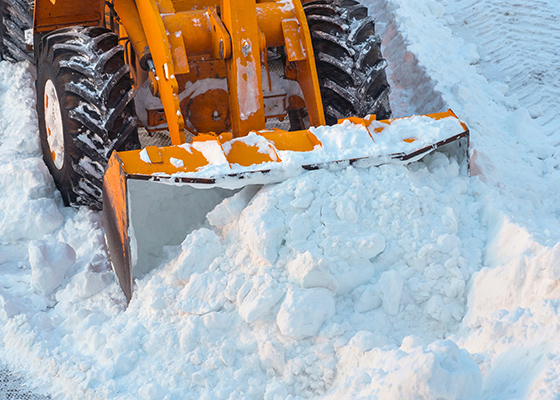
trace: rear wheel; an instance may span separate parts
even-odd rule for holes
[[[12,62],[25,61],[33,61],[33,56],[27,49],[25,38],[25,30],[30,29],[32,25],[32,19],[27,2],[24,0],[0,0],[0,60],[4,60]]]
[[[117,35],[102,27],[73,27],[55,31],[42,39],[38,65],[37,88],[37,105],[43,156],[66,205],[78,206],[84,205],[101,210],[103,174],[111,152],[140,148],[137,131],[137,119],[135,115],[129,66],[124,63],[124,48],[118,44]]]
[[[387,64],[381,53],[381,39],[375,33],[374,19],[368,16],[368,9],[354,0],[313,0],[305,3],[304,7],[312,39],[327,125],[336,124],[338,119],[352,116],[363,117],[368,114],[376,114],[378,119],[385,119],[391,116],[389,97],[390,90],[385,71]]]

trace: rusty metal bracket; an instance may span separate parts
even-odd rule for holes
[[[218,16],[214,8],[207,10],[208,15],[211,26],[212,32],[212,43],[211,56],[214,58],[223,59],[227,59],[231,58],[232,50],[231,39],[229,34],[227,30],[221,20]]]

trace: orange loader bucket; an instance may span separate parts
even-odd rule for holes
[[[360,162],[375,165],[416,161],[436,150],[457,158],[459,163],[468,161],[469,131],[450,109],[441,113],[379,121],[373,116],[343,119],[337,125],[290,132],[279,130],[253,132],[241,138],[232,138],[231,134],[213,135],[199,135],[190,143],[178,146],[160,147],[151,146],[141,150],[113,153],[104,176],[103,199],[103,219],[112,263],[128,302],[132,296],[134,278],[141,276],[160,264],[164,246],[180,244],[188,234],[204,225],[207,214],[222,201],[248,185],[262,185],[281,181],[305,171],[338,164],[346,165]]]

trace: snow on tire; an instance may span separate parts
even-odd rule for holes
[[[101,210],[103,174],[112,150],[118,151],[136,149],[140,147],[137,130],[138,119],[135,114],[129,66],[124,63],[124,49],[118,42],[118,36],[103,27],[73,27],[54,31],[42,39],[38,62],[37,91],[37,107],[43,156],[66,205],[78,206],[84,205]]]
[[[25,61],[33,61],[33,56],[27,49],[25,38],[25,30],[30,29],[32,25],[32,17],[27,3],[23,0],[0,0],[0,60],[4,60],[12,62]]]
[[[387,64],[380,51],[381,39],[375,33],[374,19],[368,16],[367,8],[354,0],[313,0],[305,3],[304,7],[312,39],[327,125],[336,124],[338,119],[353,116],[363,117],[368,114],[376,114],[378,119],[390,118],[391,114],[389,99],[390,90],[385,71]]]

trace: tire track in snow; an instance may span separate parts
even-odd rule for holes
[[[481,57],[479,64],[482,73],[490,80],[503,82],[509,86],[510,94],[516,94],[520,105],[528,109],[530,114],[543,128],[544,133],[551,138],[556,146],[560,146],[560,46],[560,3],[543,0],[535,0],[529,3],[519,1],[511,2],[497,2],[493,0],[466,0],[459,4],[454,14],[456,25],[453,29],[460,33],[471,37],[478,46],[478,50]],[[528,26],[533,28],[523,29]]]

